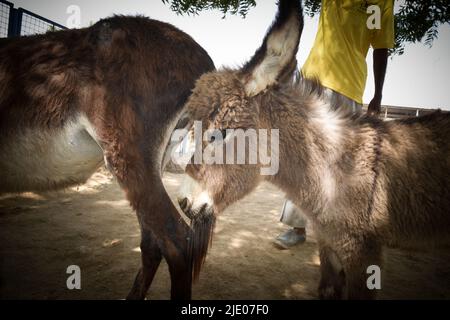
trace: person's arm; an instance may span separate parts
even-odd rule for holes
[[[380,48],[378,49],[374,49],[373,54],[373,66],[375,86],[375,93],[373,98],[370,102],[368,106],[368,114],[373,115],[377,115],[380,113],[383,87],[386,72],[388,56],[388,49],[384,48]]]

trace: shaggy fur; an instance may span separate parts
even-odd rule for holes
[[[191,298],[192,256],[202,259],[196,245],[191,243],[192,229],[184,222],[165,191],[161,178],[163,152],[196,78],[205,72],[213,70],[214,66],[208,54],[190,37],[171,25],[142,17],[115,16],[101,21],[89,28],[48,33],[44,35],[1,40],[0,59],[0,192],[42,191],[82,183],[105,161],[125,192],[130,203],[137,213],[142,233],[141,247],[142,255],[142,267],[128,298],[144,298],[162,257],[168,262],[172,283],[172,298]]]
[[[203,210],[213,210],[217,213],[248,194],[264,179],[278,186],[309,218],[318,236],[321,262],[321,275],[319,294],[321,298],[371,299],[376,292],[366,287],[368,265],[381,265],[381,246],[413,247],[420,244],[429,247],[432,242],[438,244],[449,240],[450,220],[450,114],[438,112],[423,117],[385,122],[365,116],[358,118],[341,112],[322,95],[323,88],[315,81],[302,79],[296,84],[278,82],[250,96],[246,88],[252,74],[243,75],[245,70],[225,70],[205,74],[199,79],[187,105],[193,119],[203,121],[203,129],[252,128],[279,129],[280,142],[279,151],[280,170],[275,176],[260,176],[259,171],[260,165],[187,165],[187,173],[199,183],[201,192],[207,192],[212,201],[210,205],[186,206],[193,215]],[[197,204],[196,194],[191,194],[186,201]],[[282,74],[284,66],[279,64],[277,71]],[[264,56],[259,63],[264,63]]]

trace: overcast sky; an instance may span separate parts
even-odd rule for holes
[[[251,9],[245,20],[238,16],[229,15],[223,20],[220,11],[205,11],[196,16],[180,16],[171,11],[168,5],[164,5],[161,0],[24,0],[8,0],[18,7],[22,7],[38,14],[65,25],[69,15],[65,12],[70,5],[77,5],[81,10],[81,26],[84,27],[112,14],[142,14],[155,19],[171,23],[192,36],[199,44],[205,48],[215,62],[216,67],[225,66],[237,66],[249,59],[259,45],[276,12],[275,0],[257,0],[257,6]],[[439,38],[431,49],[421,44],[407,45],[404,55],[395,57],[389,61],[383,95],[383,104],[403,106],[416,106],[430,108],[450,109],[450,28],[448,24],[440,28]],[[317,29],[318,17],[312,19],[306,18],[298,55],[300,66],[305,61],[313,43]],[[367,57],[369,73],[364,97],[364,103],[368,103],[373,95],[372,51]]]

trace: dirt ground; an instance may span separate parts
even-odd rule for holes
[[[104,170],[100,170],[85,185],[56,193],[44,194],[27,193],[19,195],[5,195],[0,197],[0,299],[123,299],[130,288],[140,264],[139,230],[136,218],[118,185]],[[319,276],[319,262],[316,242],[311,231],[307,242],[290,250],[281,251],[273,246],[272,239],[285,229],[279,221],[279,212],[283,202],[283,194],[269,184],[262,184],[256,191],[224,212],[218,219],[213,244],[199,280],[193,287],[193,299],[316,299]],[[389,249],[385,250],[385,264],[382,270],[382,288],[379,293],[379,299],[426,299],[431,298],[450,299],[450,251],[448,247],[427,252],[411,252]],[[167,265],[163,263],[146,298],[152,299],[169,299],[169,277]],[[81,290],[67,290],[66,285],[66,268],[73,264],[81,267]],[[174,202],[183,175],[166,173],[164,179],[166,187]]]

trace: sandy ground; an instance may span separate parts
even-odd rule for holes
[[[51,194],[37,194],[5,195],[0,197],[0,298],[47,299],[123,299],[131,286],[140,264],[139,231],[136,218],[118,185],[105,171],[101,170],[82,186]],[[272,239],[285,229],[278,219],[284,196],[271,185],[263,184],[254,192],[219,216],[212,247],[199,280],[193,287],[193,299],[317,299],[317,286],[319,278],[319,262],[316,243],[311,231],[306,243],[290,250],[280,251],[273,246]],[[409,252],[397,250],[385,250],[385,265],[382,269],[382,288],[379,293],[380,299],[420,298],[450,298],[450,251],[449,247],[429,252]],[[167,265],[162,263],[147,297],[151,299],[169,299],[169,278]],[[81,267],[81,290],[67,290],[66,285],[66,267],[73,264]],[[166,187],[173,200],[183,176],[167,173],[164,178]]]

